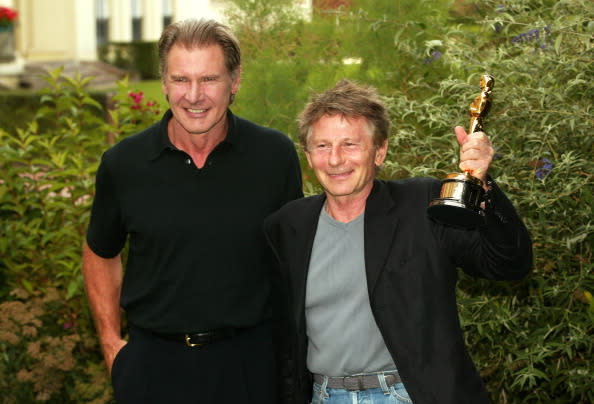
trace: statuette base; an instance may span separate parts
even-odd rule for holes
[[[481,223],[484,213],[480,205],[483,200],[485,191],[484,192],[482,181],[474,177],[468,173],[453,173],[447,175],[443,181],[439,197],[433,200],[427,210],[429,216],[437,222],[449,225],[466,228],[476,227]]]

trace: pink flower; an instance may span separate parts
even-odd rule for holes
[[[144,95],[143,92],[139,91],[140,92],[130,92],[129,95],[133,100],[135,104],[140,104],[142,101]]]

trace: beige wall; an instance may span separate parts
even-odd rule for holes
[[[96,60],[97,56],[95,8],[95,0],[11,0],[12,4],[7,0],[0,0],[5,5],[14,6],[19,12],[19,23],[16,34],[18,53],[27,61],[73,60],[75,61]],[[108,0],[110,12],[110,36],[114,41],[131,41],[131,10],[130,0]],[[142,8],[146,15],[143,27],[143,37],[147,40],[157,40],[161,33],[162,9],[162,0],[142,0]],[[192,16],[201,16],[216,17],[217,13],[213,9],[211,0],[171,0],[175,20]]]
[[[18,0],[19,10],[19,28],[17,33],[19,54],[26,59],[32,61],[42,60],[73,59],[75,55],[76,23],[74,19],[74,0]]]
[[[95,0],[0,0],[0,5],[13,7],[20,13],[15,33],[17,56],[27,62],[68,60],[75,61],[97,60]],[[174,21],[192,17],[203,17],[220,19],[224,16],[221,11],[227,4],[225,0],[170,0]],[[126,41],[131,39],[131,0],[107,0],[110,11],[110,37],[114,40]],[[157,40],[162,29],[162,0],[141,0],[144,18],[143,29],[143,37],[147,40]],[[296,0],[296,3],[307,9],[311,6],[311,0]]]

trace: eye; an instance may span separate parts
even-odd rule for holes
[[[325,143],[317,143],[312,146],[310,150],[313,152],[318,153],[324,153],[330,150],[330,148],[329,144]]]
[[[343,150],[348,151],[355,151],[359,150],[360,146],[360,144],[355,142],[346,142],[342,144],[342,146]]]

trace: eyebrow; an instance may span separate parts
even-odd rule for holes
[[[221,75],[217,73],[212,73],[214,74],[206,74],[199,76],[199,79],[217,79],[221,77]],[[172,73],[171,75],[170,73],[170,78],[174,79],[179,78],[188,78],[188,75],[182,73],[178,74]]]

